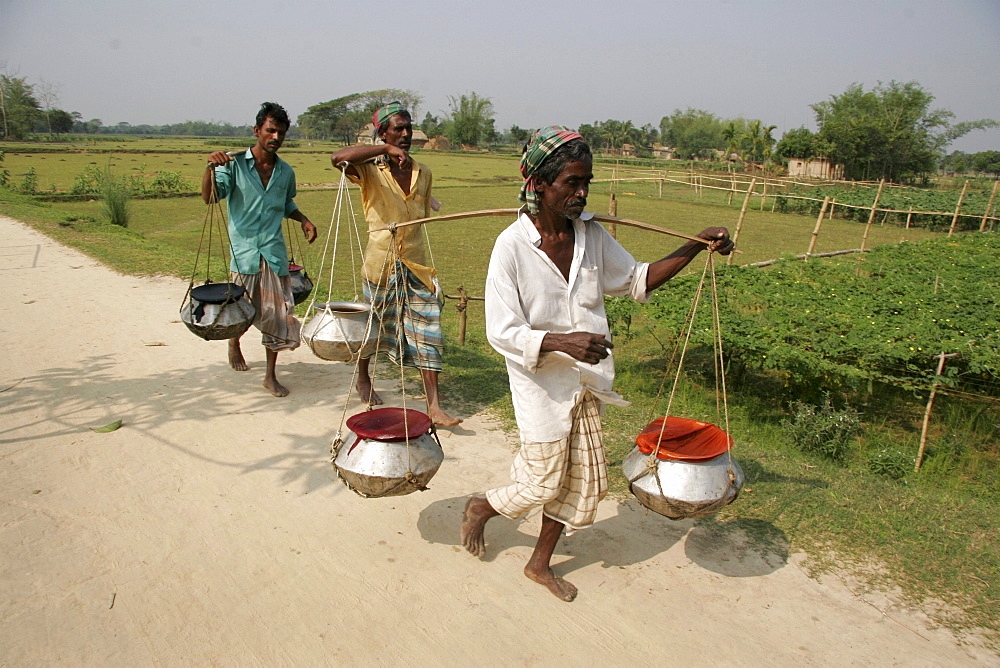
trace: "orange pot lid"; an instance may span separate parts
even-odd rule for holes
[[[726,452],[733,446],[733,440],[725,431],[712,424],[690,419],[675,417],[666,418],[666,426],[662,417],[650,423],[637,437],[636,443],[641,452],[648,455],[657,447],[657,459],[690,461],[695,462],[708,460]]]
[[[350,417],[346,422],[347,426],[361,438],[388,442],[414,439],[430,431],[432,424],[430,417],[422,412],[411,409],[404,409],[397,407],[385,407],[360,413]]]

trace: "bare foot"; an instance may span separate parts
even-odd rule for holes
[[[274,397],[283,397],[289,395],[289,390],[274,378],[265,378],[262,384]]]
[[[230,339],[228,347],[228,357],[230,366],[237,371],[247,371],[249,368],[242,353],[238,339]]]
[[[379,396],[375,391],[370,380],[359,376],[356,385],[361,400],[372,405],[381,405],[383,402]]]
[[[540,572],[536,572],[530,569],[526,566],[523,573],[530,579],[545,586],[558,598],[567,602],[571,602],[576,598],[578,591],[574,585],[566,580],[555,575],[551,568],[547,568]]]
[[[449,427],[453,427],[463,422],[463,419],[453,417],[439,408],[437,409],[428,409],[428,415],[432,418],[434,426]]]
[[[485,498],[473,496],[469,499],[464,510],[460,534],[462,543],[467,551],[474,556],[481,558],[485,555],[485,547],[484,530],[486,522],[492,517],[498,514]]]

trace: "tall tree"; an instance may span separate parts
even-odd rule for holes
[[[51,113],[59,97],[58,92],[60,85],[45,81],[43,78],[34,88],[35,96],[44,115],[46,126],[46,130],[51,134],[53,131]]]
[[[523,129],[516,125],[512,125],[509,131],[510,139],[516,144],[522,145],[526,143],[531,136],[531,132],[527,129]]]
[[[818,155],[817,146],[817,138],[808,128],[800,127],[785,132],[773,151],[776,156],[784,160],[792,158],[808,160]]]
[[[420,124],[420,128],[424,131],[428,138],[436,137],[442,134],[441,127],[441,123],[437,116],[432,115],[430,112],[427,112],[423,120]]]
[[[931,108],[934,97],[915,82],[903,83],[892,81],[887,84],[880,83],[870,91],[865,91],[861,84],[852,84],[843,94],[831,96],[830,100],[810,105],[816,115],[820,138],[831,146],[831,159],[844,164],[846,178],[872,180],[882,178],[897,182],[910,180],[934,170],[948,143],[974,130],[998,126],[997,122],[989,119],[951,124],[954,114],[948,110]]]
[[[355,93],[332,100],[310,106],[297,120],[300,132],[306,137],[313,137],[326,139],[337,138],[347,144],[353,144],[359,131],[371,120],[372,113],[386,103],[397,100],[403,103],[414,116],[422,98],[413,90],[381,89],[360,93]]]
[[[4,137],[11,139],[23,139],[27,137],[34,127],[35,121],[40,113],[39,103],[34,95],[33,88],[24,78],[5,75],[0,75],[0,112],[2,116]]]
[[[725,127],[723,121],[707,111],[689,108],[684,111],[677,109],[670,115],[662,118],[660,124],[660,135],[663,142],[671,147],[683,159],[702,157],[711,157],[715,151],[724,149],[726,144],[724,133]]]
[[[58,108],[49,110],[48,117],[48,124],[50,132],[57,134],[61,134],[71,132],[73,128],[73,118],[70,113]]]
[[[451,122],[449,139],[456,145],[478,146],[482,142],[489,141],[494,133],[494,107],[490,98],[482,97],[473,92],[456,97],[448,96]]]
[[[611,148],[620,148],[626,143],[633,143],[637,141],[638,135],[638,131],[634,126],[631,120],[625,121],[621,121],[609,119],[600,124],[600,134],[605,141],[605,145]]]
[[[592,150],[598,150],[604,146],[601,130],[601,123],[596,121],[592,124],[581,124],[577,131],[583,138],[586,143],[590,146]]]

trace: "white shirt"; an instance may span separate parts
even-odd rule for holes
[[[553,441],[568,437],[572,424],[571,410],[585,390],[592,391],[604,404],[629,405],[612,388],[614,365],[612,353],[596,365],[583,363],[562,352],[540,353],[541,342],[547,333],[591,332],[611,338],[604,307],[604,295],[628,295],[640,302],[647,301],[646,280],[648,264],[636,261],[601,225],[590,220],[594,214],[586,212],[573,222],[575,235],[573,256],[568,281],[548,256],[540,249],[541,237],[528,215],[522,212],[517,220],[499,235],[492,252],[486,282],[485,301],[487,337],[492,346],[505,357],[517,423],[523,437],[534,441]]]

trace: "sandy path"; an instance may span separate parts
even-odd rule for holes
[[[851,593],[839,578],[809,579],[801,569],[802,555],[765,557],[713,539],[704,529],[643,513],[634,502],[605,501],[596,527],[561,541],[556,570],[582,589],[577,602],[564,604],[520,574],[537,529],[537,517],[520,524],[500,519],[490,522],[487,560],[478,562],[457,547],[457,530],[464,496],[505,480],[512,452],[509,439],[479,415],[442,436],[447,458],[429,491],[385,500],[362,500],[337,481],[327,457],[341,415],[350,368],[316,359],[306,347],[281,355],[279,372],[292,395],[274,400],[261,387],[263,352],[255,329],[244,340],[251,372],[236,374],[225,364],[225,343],[200,341],[176,321],[183,282],[120,276],[10,219],[0,218],[1,342],[8,355],[0,371],[0,662],[6,665],[321,665],[363,661],[369,665],[584,665],[646,663],[653,665],[777,664],[782,665],[998,665],[997,656],[927,625],[925,617],[883,598],[875,602],[888,616]],[[118,419],[126,424],[113,434],[89,430]]]

